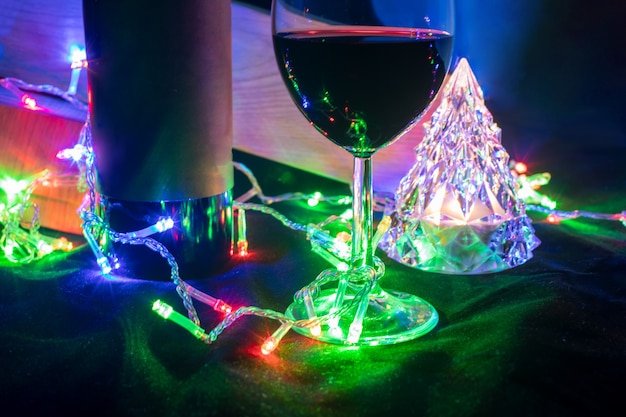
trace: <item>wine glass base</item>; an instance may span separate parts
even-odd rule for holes
[[[318,335],[319,328],[294,326],[293,330],[305,336],[321,341],[335,344],[350,345],[367,345],[371,346],[397,343],[414,339],[426,334],[434,328],[438,322],[438,313],[431,304],[417,296],[401,292],[380,290],[375,294],[369,294],[369,304],[362,323],[363,327],[359,339],[355,342],[348,340],[349,329],[353,319],[356,305],[340,316],[335,326],[328,325],[327,320],[322,321],[321,330]],[[336,296],[336,289],[329,289],[320,292],[319,296],[314,300],[314,306],[317,317],[323,317],[331,312]],[[309,319],[304,303],[294,301],[285,312],[289,318],[296,320],[304,320]],[[354,299],[354,295],[346,295],[344,299],[344,305],[348,305]]]

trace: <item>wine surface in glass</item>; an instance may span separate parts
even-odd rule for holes
[[[302,113],[328,139],[358,157],[369,157],[381,148],[389,144],[411,125],[428,106],[438,91],[445,77],[452,47],[452,36],[444,32],[426,30],[377,27],[339,27],[320,30],[278,33],[273,36],[275,54],[281,74],[291,96]]]

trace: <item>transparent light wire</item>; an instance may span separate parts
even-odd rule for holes
[[[551,208],[539,205],[528,205],[525,207],[529,210],[548,215],[548,222],[557,223],[563,220],[568,220],[580,218],[611,221],[619,221],[626,227],[626,210],[619,213],[602,213],[589,211],[579,210],[568,211],[552,209]]]
[[[192,287],[181,279],[177,262],[165,246],[156,240],[139,232],[120,233],[113,230],[96,214],[95,200],[96,202],[94,159],[89,119],[87,119],[80,138],[80,144],[86,151],[84,162],[86,166],[84,170],[86,176],[85,181],[88,187],[88,195],[79,212],[87,237],[93,229],[103,231],[111,242],[133,245],[143,245],[157,253],[167,261],[171,269],[170,278],[175,283],[177,292],[181,299],[191,321],[194,326],[186,327],[197,337],[206,343],[213,343],[223,331],[241,317],[252,315],[264,318],[277,320],[281,322],[281,333],[294,327],[307,328],[318,326],[322,323],[336,316],[344,313],[351,308],[351,304],[347,304],[327,317],[311,317],[305,320],[294,320],[277,311],[251,306],[241,307],[233,311],[228,306],[224,319],[214,328],[207,333],[201,327],[201,323],[193,303],[192,298],[202,301],[211,300],[208,304],[216,304],[213,298]],[[297,231],[310,232],[312,226],[293,222],[276,210],[266,205],[235,201],[234,206],[240,209],[257,211],[271,215],[278,220],[285,226]],[[323,271],[314,281],[294,295],[295,302],[301,302],[319,293],[319,287],[342,278],[344,272],[331,270]],[[367,286],[362,289],[359,296],[355,297],[352,303],[358,302],[359,297],[367,296]],[[255,189],[259,196],[263,194],[257,182]],[[278,342],[280,334],[271,335],[275,343]],[[176,322],[180,325],[180,319],[175,314]],[[96,256],[101,256],[96,247]],[[240,169],[244,165],[236,164]]]
[[[0,85],[8,90],[18,94],[21,96],[20,91],[31,92],[48,95],[60,98],[68,102],[77,108],[84,111],[88,111],[88,105],[78,99],[72,91],[64,90],[54,86],[45,84],[46,85],[40,85],[30,84],[16,78],[10,77],[5,77],[0,79]]]
[[[4,254],[10,261],[18,263],[27,263],[39,259],[55,250],[72,250],[72,244],[64,237],[53,239],[39,233],[40,227],[40,219],[39,206],[31,200],[33,192],[41,186],[51,187],[72,186],[80,185],[82,173],[78,175],[63,173],[53,173],[47,168],[32,176],[28,185],[13,196],[18,201],[8,201],[0,205],[0,221],[3,227],[0,237],[0,245],[4,250]],[[43,109],[37,105],[35,99],[29,96],[24,92],[35,92],[64,99],[80,110],[87,111],[87,105],[68,92],[50,85],[39,85],[29,84],[19,79],[10,77],[2,77],[0,81],[0,85],[18,98],[26,109],[37,110]],[[25,219],[24,215],[29,208],[33,211],[30,220]],[[9,200],[11,191],[4,190]]]
[[[201,292],[182,280],[179,274],[177,262],[164,245],[140,231],[127,233],[119,233],[112,230],[95,213],[96,194],[95,190],[94,159],[88,118],[79,138],[79,149],[84,149],[83,162],[86,166],[80,171],[84,173],[88,192],[79,212],[85,230],[97,229],[105,232],[111,241],[123,244],[143,245],[156,252],[168,262],[171,270],[171,278],[187,312],[187,317],[193,325],[187,327],[198,338],[208,344],[213,343],[223,331],[242,317],[253,316],[279,321],[280,325],[261,347],[264,353],[271,353],[285,333],[294,328],[312,329],[324,324],[331,326],[341,317],[361,304],[375,285],[378,274],[373,274],[373,278],[359,282],[347,278],[344,270],[330,269],[323,271],[309,284],[294,294],[294,300],[299,303],[311,302],[319,295],[321,287],[333,283],[345,289],[349,288],[358,292],[349,303],[340,303],[327,314],[319,318],[314,310],[307,319],[293,320],[281,312],[252,306],[245,306],[233,310],[222,301]],[[337,249],[332,237],[315,225],[294,222],[275,209],[263,204],[235,201],[234,206],[246,210],[252,210],[273,216],[284,226],[297,231],[304,232],[318,250],[331,255],[335,262],[349,262],[349,251]],[[619,220],[624,223],[625,213],[611,214],[603,214],[576,210],[572,212],[559,211],[536,205],[529,205],[526,209],[548,214],[554,214],[563,219],[585,217],[608,220]],[[201,321],[193,304],[192,298],[208,304],[225,315],[221,322],[208,333],[201,326]],[[380,236],[384,231],[385,219],[383,218],[372,241],[373,251]],[[42,175],[38,181],[32,184],[30,190],[43,182],[50,180],[50,176]],[[282,196],[289,199],[305,198],[303,194],[286,195]],[[264,195],[257,181],[254,188],[256,195]],[[333,202],[341,201],[346,202],[345,196],[328,199]],[[358,328],[358,320],[354,320],[352,327]],[[335,221],[341,216],[330,216]],[[328,219],[320,224],[331,223]],[[265,201],[280,201],[269,198]],[[238,164],[239,169],[245,166]]]
[[[171,278],[193,325],[188,327],[196,337],[208,344],[213,343],[223,331],[242,317],[255,316],[280,322],[278,329],[263,344],[262,351],[267,354],[274,349],[280,340],[290,329],[297,328],[313,330],[324,324],[331,326],[337,322],[339,318],[363,303],[376,283],[377,273],[369,274],[369,278],[356,283],[354,277],[348,278],[345,271],[333,268],[323,271],[309,284],[294,294],[294,302],[314,305],[312,301],[319,295],[321,287],[333,283],[344,290],[350,288],[358,292],[349,303],[339,303],[331,309],[329,313],[321,317],[312,309],[306,319],[294,320],[279,312],[254,306],[245,306],[226,313],[221,322],[208,332],[202,329],[199,317],[193,305],[192,294],[196,293],[196,299],[203,300],[198,295],[198,291],[183,281],[179,275],[176,261],[163,245],[149,237],[120,233],[110,230],[104,222],[96,216],[94,203],[96,196],[94,184],[93,155],[88,121],[81,137],[81,144],[88,151],[85,160],[88,165],[84,171],[89,192],[86,208],[81,213],[85,228],[89,229],[96,226],[107,233],[112,241],[128,244],[145,245],[166,259],[171,269]],[[252,210],[273,216],[284,226],[294,230],[306,233],[313,245],[338,262],[350,262],[348,252],[336,250],[332,238],[317,225],[307,225],[295,222],[267,204],[278,201],[308,198],[309,195],[294,193],[284,195],[280,198],[267,198],[253,175],[244,165],[237,163],[237,168],[244,170],[253,185],[252,190],[243,198],[236,199],[233,206],[245,210]],[[384,218],[378,226],[384,228],[378,230],[371,244],[376,245],[387,223]],[[357,317],[351,325],[351,332],[358,333],[359,322]],[[255,196],[260,197],[264,204],[244,202]],[[346,202],[345,196],[327,200],[331,202]],[[527,208],[545,212],[551,210],[533,206]],[[592,214],[578,211],[577,216]],[[333,215],[333,220],[341,218]],[[378,259],[373,256],[373,263]],[[566,217],[563,212],[560,217]],[[328,220],[321,223],[328,224]]]
[[[268,350],[292,327],[312,328],[324,322],[333,321],[360,302],[363,295],[369,293],[376,280],[371,278],[366,285],[347,283],[361,290],[361,296],[355,296],[352,301],[324,317],[297,321],[288,318],[283,313],[251,306],[241,307],[233,311],[223,302],[199,291],[183,281],[179,275],[177,261],[162,244],[149,236],[120,233],[113,231],[97,216],[95,208],[97,199],[95,188],[93,158],[89,122],[88,114],[76,150],[83,154],[80,160],[60,152],[58,156],[63,159],[71,159],[78,164],[80,171],[78,178],[65,175],[52,176],[48,173],[44,173],[33,181],[12,211],[21,214],[29,207],[35,208],[27,236],[31,237],[37,234],[40,226],[38,208],[30,202],[31,191],[46,181],[54,181],[56,185],[77,183],[79,190],[85,191],[85,197],[78,211],[87,237],[94,230],[98,230],[112,240],[119,243],[146,246],[167,260],[171,270],[171,277],[187,311],[189,319],[199,329],[200,339],[211,344],[224,330],[241,317],[252,315],[280,321],[281,325],[269,339]],[[306,233],[315,250],[335,266],[348,260],[346,249],[338,249],[333,239],[322,228],[337,221],[348,224],[343,216],[331,216],[317,225],[306,225],[294,222],[268,205],[281,201],[314,199],[337,205],[350,205],[353,196],[338,196],[324,197],[318,194],[289,193],[276,196],[266,196],[252,172],[245,165],[235,162],[235,167],[245,174],[253,187],[234,201],[234,206],[246,210],[253,210],[273,216],[285,227]],[[570,211],[556,210],[554,201],[535,191],[538,187],[547,183],[545,172],[541,182],[532,185],[532,191],[528,197],[526,209],[552,216],[557,220],[584,218],[619,221],[626,227],[626,211],[610,214],[578,210]],[[50,85],[34,85],[15,78],[5,77],[0,79],[0,86],[23,98],[22,92],[34,92],[62,98],[81,110],[88,111],[88,106],[76,98],[73,87],[63,90]],[[346,279],[342,270],[330,269],[320,273],[316,279],[296,293],[293,298],[298,302],[317,295],[321,286]],[[199,300],[226,314],[223,320],[207,334],[200,328],[200,321],[192,301],[192,294]],[[365,204],[371,205],[374,212],[382,212],[393,199],[390,193],[373,195]],[[21,230],[21,216],[7,217],[6,207],[1,211],[5,234]],[[380,236],[386,231],[384,217],[371,243],[373,253]],[[357,231],[358,240],[362,242],[362,235],[370,233],[366,230]],[[520,175],[520,186],[528,188],[528,183],[521,183],[527,178]],[[262,204],[247,202],[256,196]],[[93,240],[92,249],[99,251],[98,242]]]
[[[6,202],[0,202],[0,223],[3,227],[0,236],[0,245],[6,258],[12,262],[25,264],[41,258],[57,250],[67,251],[72,249],[72,244],[64,237],[54,238],[46,236],[40,233],[40,207],[30,199],[34,191],[41,186],[52,186],[56,187],[61,185],[76,184],[76,177],[68,175],[56,175],[46,169],[25,180],[17,181],[11,178],[6,177],[0,180],[0,189],[5,192]]]

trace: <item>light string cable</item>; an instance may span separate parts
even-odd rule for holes
[[[87,200],[88,209],[81,210],[81,217],[84,222],[85,234],[88,238],[93,230],[98,230],[101,238],[103,233],[110,240],[124,244],[145,245],[166,259],[171,269],[171,277],[188,313],[187,318],[176,313],[171,307],[159,300],[154,303],[153,310],[162,317],[170,320],[189,330],[194,336],[208,344],[213,343],[223,331],[242,317],[251,315],[279,321],[280,325],[274,333],[266,339],[261,348],[262,353],[267,354],[275,349],[284,335],[294,327],[308,330],[313,335],[318,334],[321,324],[328,324],[331,328],[336,325],[340,317],[362,303],[363,298],[367,297],[377,278],[385,274],[375,271],[361,271],[360,279],[346,273],[349,256],[349,245],[344,242],[343,250],[338,249],[337,241],[319,227],[320,224],[327,225],[328,221],[315,225],[310,224],[306,225],[294,222],[267,204],[288,199],[309,198],[310,195],[298,194],[284,195],[279,199],[261,198],[266,204],[257,204],[245,202],[242,197],[235,199],[234,207],[239,210],[254,210],[271,215],[277,219],[285,226],[297,231],[305,232],[313,245],[314,251],[333,264],[336,268],[323,271],[309,284],[294,294],[294,302],[303,304],[308,315],[306,319],[294,320],[279,312],[254,306],[245,306],[234,310],[224,302],[201,292],[183,281],[179,275],[176,260],[162,244],[141,232],[125,233],[118,233],[110,229],[95,213],[95,203],[96,199],[93,160],[89,123],[88,119],[79,145],[87,151],[88,156],[85,160],[88,165],[85,170],[90,196]],[[349,303],[342,304],[322,317],[318,317],[314,307],[314,301],[319,294],[320,287],[336,281],[358,292]],[[201,326],[200,320],[193,305],[192,298],[211,305],[215,310],[225,314],[221,322],[207,333]],[[530,202],[538,201],[548,205],[548,200],[536,191],[538,186],[546,184],[550,175],[542,174],[528,177],[524,174],[518,176],[521,189],[530,188],[534,193],[526,199]],[[236,163],[237,169],[243,169],[253,185],[252,192],[246,193],[245,198],[249,199],[255,196],[265,196],[261,188],[251,172],[242,164]],[[348,341],[358,341],[360,330],[358,316],[353,322],[350,331],[355,336],[349,336]],[[378,241],[388,225],[383,217],[373,241]],[[99,258],[103,256],[96,244],[91,247]],[[327,200],[332,202],[345,201],[343,196]],[[577,216],[590,214],[584,212],[576,211]],[[96,238],[92,234],[88,241],[95,242]],[[543,206],[529,206],[538,209]],[[554,209],[545,208],[543,212]],[[560,216],[566,216],[564,211]]]
[[[277,320],[281,323],[279,327],[262,346],[262,352],[267,354],[274,350],[282,337],[293,327],[308,328],[318,328],[323,323],[347,312],[362,298],[368,295],[374,283],[375,277],[383,275],[364,271],[360,274],[370,279],[360,278],[356,279],[357,283],[366,281],[367,285],[359,285],[360,290],[350,303],[346,303],[336,310],[324,317],[318,317],[314,312],[306,319],[294,320],[279,312],[254,306],[244,306],[233,311],[229,305],[198,290],[182,280],[176,260],[163,244],[150,237],[149,233],[163,230],[157,227],[135,232],[120,233],[113,230],[96,213],[97,194],[95,190],[95,171],[89,118],[81,133],[79,148],[85,150],[84,158],[86,181],[89,190],[79,211],[83,224],[84,234],[93,251],[104,274],[108,275],[117,261],[114,256],[107,255],[102,251],[98,242],[105,240],[117,243],[133,245],[144,245],[161,256],[168,262],[171,271],[170,278],[175,283],[177,293],[181,298],[188,314],[186,318],[178,314],[164,302],[157,300],[153,305],[153,312],[180,325],[189,331],[196,337],[208,344],[213,343],[222,332],[240,318],[250,315]],[[318,294],[320,287],[334,281],[338,281],[343,278],[344,271],[329,269],[319,274],[315,280],[294,295],[294,300],[309,307]],[[193,303],[192,298],[209,305],[215,310],[225,315],[221,322],[208,333],[201,326],[201,322]],[[277,218],[286,226],[295,230],[311,232],[311,226],[305,226],[291,221],[285,216],[266,206],[248,203],[236,203],[238,209],[251,209],[270,214]]]
[[[290,200],[306,200],[311,207],[321,201],[338,205],[350,205],[351,196],[324,197],[320,194],[287,193],[276,196],[266,196],[252,173],[245,165],[235,162],[235,167],[245,174],[253,187],[234,201],[234,208],[240,211],[242,222],[239,229],[245,231],[245,210],[253,210],[273,216],[285,226],[297,231],[305,232],[313,247],[313,251],[331,263],[336,268],[323,271],[309,284],[294,294],[294,300],[307,306],[309,318],[296,321],[279,312],[252,306],[241,307],[234,311],[223,301],[203,293],[183,281],[179,275],[177,262],[165,246],[150,236],[168,226],[166,221],[143,230],[129,233],[119,233],[111,229],[96,213],[95,179],[89,120],[88,115],[78,143],[74,148],[61,151],[57,156],[62,159],[69,159],[77,163],[80,169],[78,184],[80,190],[88,190],[78,211],[83,223],[83,233],[104,275],[119,265],[114,251],[103,252],[100,245],[107,240],[124,244],[145,245],[166,259],[171,270],[171,278],[187,312],[186,318],[159,300],[152,307],[159,314],[183,326],[206,343],[213,343],[221,333],[241,317],[252,315],[277,320],[281,326],[263,343],[262,353],[270,353],[286,333],[294,327],[308,328],[312,333],[323,323],[333,323],[368,294],[380,273],[369,270],[361,271],[360,278],[350,278],[349,286],[358,291],[351,303],[346,304],[322,317],[318,317],[311,306],[322,285],[347,279],[344,273],[349,258],[350,248],[344,232],[341,238],[332,236],[322,229],[337,220],[349,228],[349,213],[338,216],[331,216],[320,223],[306,225],[294,222],[268,205],[278,202]],[[582,217],[605,220],[617,220],[626,226],[626,211],[614,214],[608,214],[577,210],[571,211],[556,210],[556,202],[536,190],[547,183],[551,177],[546,173],[527,175],[524,163],[512,161],[511,167],[518,180],[520,197],[526,204],[527,210],[547,214],[549,222],[556,223],[563,220]],[[1,207],[2,222],[10,226],[3,229],[2,241],[6,249],[7,243],[17,235],[23,235],[30,239],[37,234],[39,227],[39,209],[28,201],[33,189],[51,181],[72,183],[76,178],[54,176],[44,170],[22,189],[20,197]],[[83,58],[72,61],[72,79],[67,91],[48,85],[33,85],[14,78],[0,78],[0,85],[17,96],[25,109],[40,110],[36,100],[24,92],[34,92],[60,97],[81,110],[87,110],[87,105],[75,97],[77,79],[81,68],[86,67],[86,62]],[[192,298],[209,305],[215,310],[225,315],[221,322],[207,334],[200,325],[200,320],[193,304]],[[374,210],[381,213],[392,198],[387,194],[374,193]],[[27,233],[16,233],[23,221],[24,211],[30,207],[34,210]],[[26,256],[21,259],[36,259],[46,254],[48,250],[26,250]],[[383,216],[373,241],[377,243],[388,225]],[[254,197],[260,198],[261,204],[247,202]]]
[[[361,272],[361,276],[370,277],[351,302],[343,304],[340,309],[335,310],[323,317],[317,317],[314,312],[306,319],[295,320],[280,312],[269,309],[264,309],[254,306],[245,306],[226,313],[223,319],[208,333],[198,324],[187,319],[173,311],[172,307],[157,299],[153,305],[153,310],[162,317],[170,320],[186,329],[196,337],[207,344],[213,343],[223,331],[242,317],[251,315],[267,319],[279,320],[280,325],[271,335],[266,338],[261,347],[261,353],[266,355],[274,351],[286,333],[293,328],[309,329],[312,334],[316,334],[323,323],[329,322],[351,310],[362,298],[367,296],[373,287],[375,280],[371,278],[377,275],[365,270]],[[319,274],[317,278],[307,286],[295,293],[294,298],[296,302],[305,304],[308,309],[312,302],[319,293],[319,289],[322,285],[341,279],[341,271],[329,269]]]
[[[33,192],[39,187],[49,187],[74,186],[78,185],[79,191],[86,190],[81,185],[82,173],[76,175],[65,173],[54,173],[46,168],[27,179],[17,180],[6,176],[0,179],[0,190],[4,192],[6,201],[0,203],[0,223],[3,227],[0,237],[0,249],[8,261],[16,263],[28,263],[40,259],[56,250],[69,251],[74,247],[66,237],[53,238],[40,233],[40,219],[39,206],[31,200]],[[73,85],[78,81],[77,77],[80,71],[85,65],[84,56],[75,54],[72,61],[73,75],[69,89],[65,90],[49,85],[39,85],[29,84],[19,79],[10,77],[0,78],[0,85],[18,98],[23,108],[34,111],[42,110],[35,98],[25,92],[33,92],[61,98],[82,111],[87,111],[87,105],[75,97],[75,89]],[[60,159],[70,159],[66,151],[66,155],[57,155]],[[26,213],[30,216],[30,220],[26,219]]]
[[[40,110],[45,109],[38,105],[37,100],[26,92],[32,92],[60,98],[68,102],[78,109],[84,111],[88,111],[88,105],[76,97],[78,83],[81,71],[88,66],[85,49],[75,45],[71,45],[68,58],[71,63],[71,77],[66,91],[55,86],[47,84],[37,85],[27,83],[23,80],[11,77],[0,78],[0,85],[15,95],[20,101],[23,107],[30,110]]]
[[[31,200],[32,193],[39,187],[45,187],[78,186],[79,191],[84,191],[85,187],[81,184],[82,174],[76,175],[65,173],[54,173],[46,168],[28,179],[18,180],[7,177],[0,178],[0,189],[5,193],[6,202],[0,202],[0,222],[3,227],[0,237],[0,248],[7,259],[15,263],[27,263],[40,259],[56,250],[70,251],[73,247],[72,243],[65,237],[53,238],[40,233],[40,221],[39,206]],[[74,45],[70,49],[70,55],[72,75],[68,89],[64,90],[51,85],[40,85],[30,84],[16,78],[8,77],[0,78],[0,86],[7,90],[19,99],[21,106],[25,109],[33,111],[45,110],[30,93],[38,93],[63,99],[81,111],[87,111],[88,106],[75,96],[78,79],[81,69],[86,67],[84,50]],[[66,155],[56,155],[62,159],[72,159],[66,151]],[[27,212],[31,220],[26,219]]]
[[[580,210],[567,211],[552,209],[539,205],[528,205],[527,209],[545,214],[547,215],[547,221],[550,223],[558,223],[564,220],[567,220],[579,218],[584,218],[600,220],[615,221],[619,221],[626,227],[626,210],[619,213],[602,213]]]
[[[55,186],[62,182],[76,183],[75,178],[66,178],[61,175],[56,177],[47,169],[40,172],[29,179],[18,180],[8,177],[0,178],[0,190],[4,192],[6,202],[0,202],[0,222],[2,229],[0,236],[0,249],[6,258],[11,262],[25,264],[35,260],[40,259],[56,250],[69,251],[74,247],[66,237],[55,238],[41,234],[40,211],[38,204],[30,200],[34,190],[41,186]]]
[[[8,90],[18,97],[25,108],[32,110],[39,110],[43,109],[37,102],[35,98],[25,92],[31,92],[48,95],[60,98],[70,103],[75,107],[86,112],[88,110],[88,106],[75,96],[75,94],[70,91],[61,89],[51,85],[39,85],[29,84],[19,79],[11,77],[0,78],[0,85]]]
[[[509,165],[513,174],[517,181],[519,198],[524,202],[527,211],[532,211],[546,215],[546,220],[548,223],[557,224],[564,220],[583,218],[598,220],[619,221],[626,227],[626,210],[616,213],[602,213],[575,209],[570,211],[562,210],[557,210],[557,201],[538,191],[540,187],[548,184],[551,178],[550,173],[546,172],[527,175],[527,166],[522,162],[511,160]]]
[[[90,118],[88,117],[81,132],[79,144],[84,151],[85,175],[85,180],[88,188],[88,192],[79,210],[79,215],[83,222],[82,226],[84,235],[96,257],[103,273],[107,275],[117,265],[117,259],[112,256],[106,256],[100,248],[97,242],[106,239],[123,244],[136,245],[143,245],[155,252],[166,260],[171,270],[171,279],[176,286],[176,290],[180,297],[188,313],[188,317],[194,324],[199,325],[200,321],[186,286],[180,277],[178,264],[172,255],[163,244],[146,234],[159,231],[163,227],[156,227],[144,233],[143,231],[136,232],[120,233],[113,230],[96,214],[97,195],[95,189],[95,172],[90,123]],[[112,258],[114,266],[109,262]]]
[[[233,162],[234,166],[247,177],[251,185],[250,189],[236,199],[236,201],[243,202],[251,199],[256,196],[263,204],[267,205],[279,202],[293,200],[306,200],[311,207],[322,201],[330,204],[339,205],[349,205],[352,199],[351,196],[324,196],[319,192],[308,194],[297,192],[287,193],[276,196],[269,196],[265,195],[252,171],[248,167],[241,163],[237,162]]]

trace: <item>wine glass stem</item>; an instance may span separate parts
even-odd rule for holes
[[[373,214],[372,200],[373,196],[372,185],[372,162],[371,157],[366,158],[354,157],[353,169],[352,186],[353,199],[352,204],[353,215],[352,224],[352,243],[351,264],[352,268],[357,268],[365,265],[374,266],[373,257],[373,251],[371,247]]]

